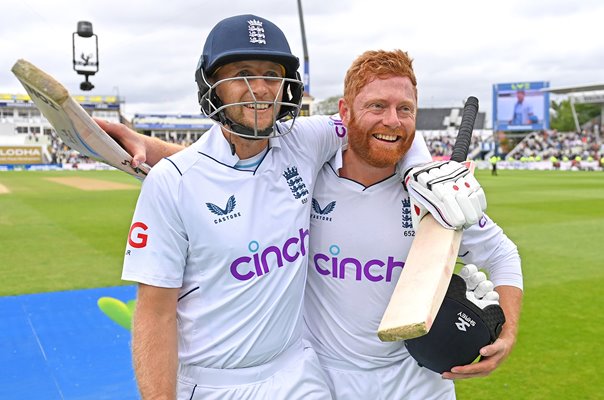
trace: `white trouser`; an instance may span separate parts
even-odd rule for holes
[[[321,357],[320,362],[328,377],[328,383],[335,400],[357,400],[361,399],[380,400],[452,400],[456,399],[453,381],[443,379],[441,375],[419,366],[415,360],[411,357],[384,367],[366,370],[352,368],[341,362],[336,362]]]
[[[325,375],[321,368],[314,350],[306,343],[299,342],[269,363],[253,367],[234,369],[220,369],[206,368],[193,365],[180,365],[178,370],[177,391],[177,399],[182,400],[241,400],[245,399],[264,400],[327,400],[332,399]]]

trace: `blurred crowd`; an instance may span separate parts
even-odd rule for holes
[[[493,136],[485,137],[473,136],[469,153],[474,159],[488,159],[494,155],[506,160],[531,161],[593,161],[599,161],[604,155],[604,144],[600,143],[594,133],[586,132],[567,132],[563,133],[554,130],[529,133],[507,154],[496,154],[492,151],[481,151],[481,149],[495,149]],[[57,136],[53,130],[49,138],[49,150],[52,164],[76,164],[95,162],[67,147]],[[455,132],[443,132],[425,135],[426,142],[434,157],[447,157],[451,155],[455,139]],[[192,143],[181,138],[175,139],[167,135],[163,139],[186,146]]]
[[[530,158],[542,160],[582,160],[586,161],[599,160],[604,154],[604,145],[598,141],[596,134],[589,132],[571,132],[561,133],[555,130],[549,131],[533,132],[523,139],[510,153],[507,158],[517,160],[521,160],[524,158]]]

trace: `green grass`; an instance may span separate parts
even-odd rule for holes
[[[601,297],[604,285],[604,172],[502,171],[494,178],[489,171],[478,171],[477,175],[487,194],[489,216],[501,225],[519,248],[523,263],[525,293],[518,342],[510,357],[489,377],[457,382],[458,399],[604,399],[599,376],[604,367],[604,321]],[[0,182],[13,192],[0,198],[0,296],[40,292],[121,285],[120,273],[128,230],[138,190],[86,192],[47,181],[46,176],[79,176],[139,185],[135,179],[116,171],[81,172],[0,172]]]
[[[602,344],[604,333],[604,321],[601,297],[604,285],[604,172],[508,171],[502,170],[495,178],[486,171],[478,171],[477,175],[487,194],[488,208],[487,213],[504,228],[508,236],[518,245],[522,260],[525,287],[518,341],[510,357],[490,377],[456,382],[458,399],[500,398],[505,399],[604,399],[604,394],[599,376],[604,366]]]
[[[141,186],[137,180],[122,173],[111,171],[59,172],[0,172],[0,183],[10,189],[11,194],[0,194],[0,279],[3,283],[0,287],[0,296],[121,285],[120,274],[128,231],[139,190],[84,191],[48,181],[44,178],[74,176],[99,179]]]

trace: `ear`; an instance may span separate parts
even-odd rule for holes
[[[350,110],[349,106],[344,98],[340,98],[338,104],[338,108],[340,117],[344,126],[347,126],[350,119]]]

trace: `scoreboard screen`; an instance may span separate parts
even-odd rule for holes
[[[493,129],[497,131],[517,131],[540,130],[549,129],[549,92],[541,90],[549,87],[549,82],[517,82],[513,83],[502,83],[493,85]]]

